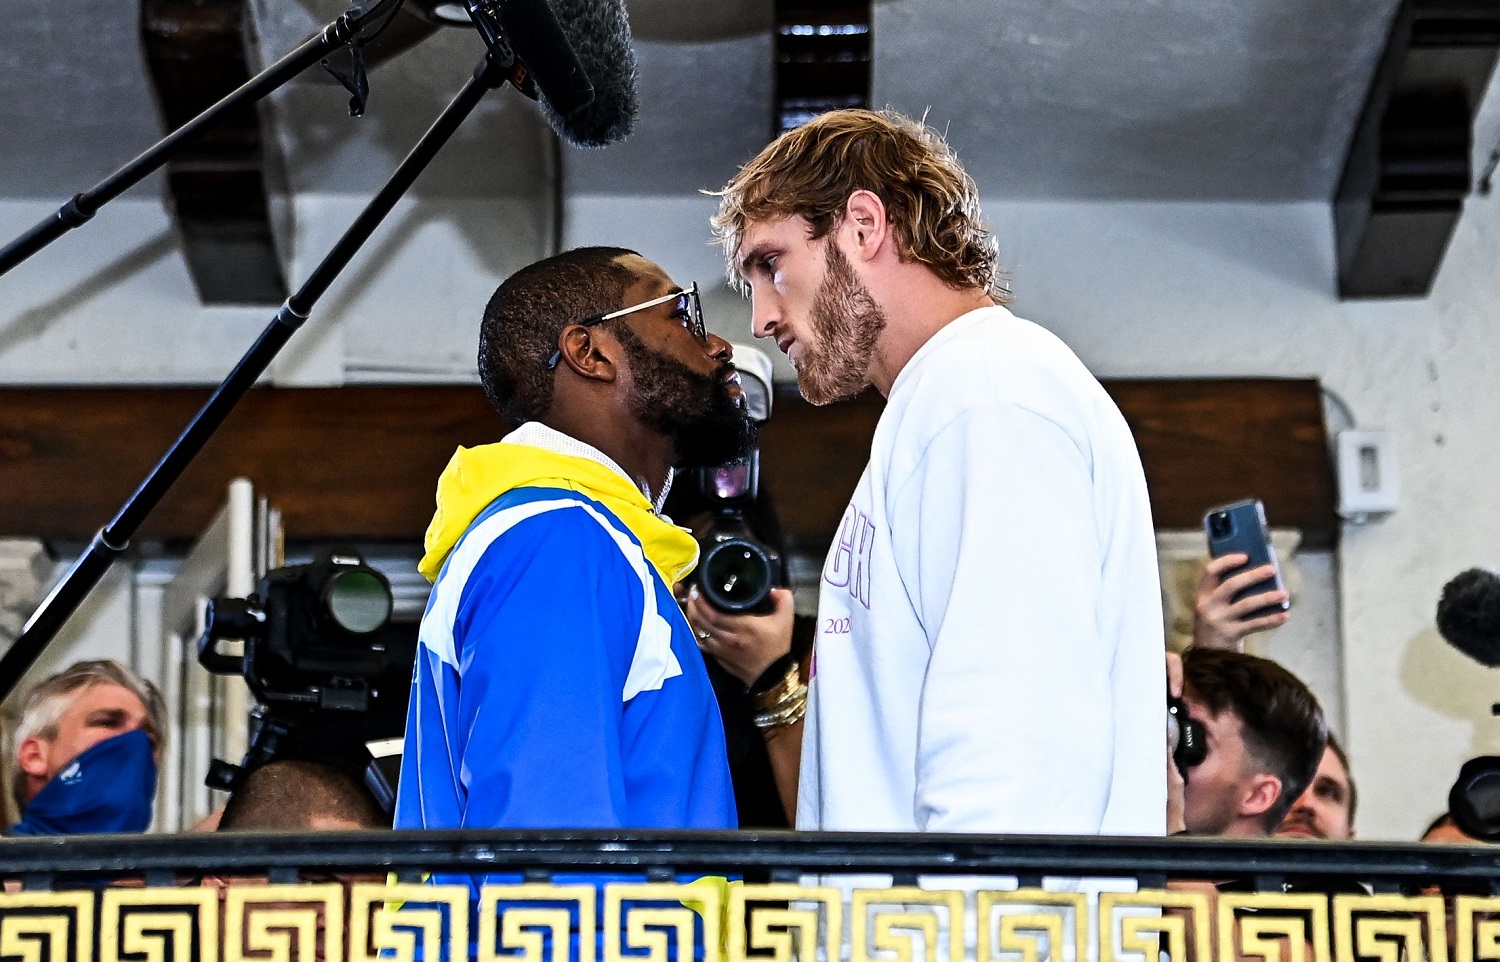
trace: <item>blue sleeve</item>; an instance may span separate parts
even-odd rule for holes
[[[462,827],[523,828],[608,828],[622,825],[626,808],[621,759],[622,694],[639,635],[644,606],[642,581],[602,524],[583,509],[564,508],[520,522],[495,540],[476,564],[462,593],[454,626],[460,681],[457,727],[464,737],[459,776],[466,789]]]

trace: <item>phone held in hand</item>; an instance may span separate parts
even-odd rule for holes
[[[1278,560],[1270,540],[1263,503],[1256,499],[1247,499],[1209,509],[1204,518],[1210,556],[1216,558],[1238,553],[1248,555],[1248,562],[1225,573],[1223,577],[1228,578],[1241,572],[1268,564],[1274,567],[1273,576],[1236,593],[1232,601],[1237,602],[1244,598],[1273,591],[1283,590],[1284,586]],[[1256,618],[1289,610],[1290,602],[1285,600],[1277,604],[1267,605],[1245,617]]]

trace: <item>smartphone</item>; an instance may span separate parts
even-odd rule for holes
[[[1270,540],[1263,504],[1254,498],[1212,508],[1206,514],[1204,520],[1210,556],[1216,558],[1239,552],[1248,556],[1248,562],[1225,573],[1222,577],[1227,578],[1246,570],[1269,564],[1274,568],[1273,576],[1236,593],[1232,601],[1237,602],[1244,598],[1283,589],[1284,585],[1277,558]],[[1276,604],[1268,605],[1249,614],[1246,618],[1256,618],[1289,610],[1289,599]]]

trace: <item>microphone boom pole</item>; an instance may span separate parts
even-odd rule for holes
[[[167,163],[178,152],[219,124],[232,111],[260,100],[333,51],[355,39],[365,27],[387,14],[404,0],[377,0],[367,8],[358,4],[325,26],[323,30],[88,190],[74,196],[53,213],[0,250],[0,276],[4,274],[73,229],[89,222],[99,209]]]
[[[468,81],[302,285],[285,301],[270,323],[116,515],[93,539],[89,546],[32,615],[13,644],[0,659],[0,701],[10,693],[58,631],[120,554],[128,548],[131,537],[298,328],[308,319],[315,304],[488,91],[506,82],[514,65],[488,50]]]

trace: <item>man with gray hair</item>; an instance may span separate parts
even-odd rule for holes
[[[164,706],[157,688],[124,665],[110,660],[80,661],[37,684],[24,700],[14,739],[12,791],[22,818],[9,832],[18,835],[82,834],[144,831],[150,824],[157,778],[157,758]]]

